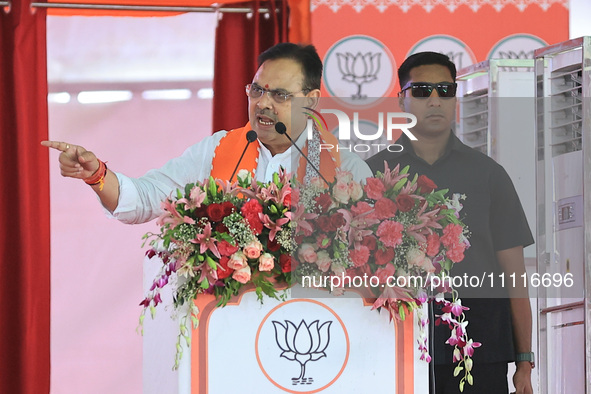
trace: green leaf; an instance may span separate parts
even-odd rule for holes
[[[404,320],[405,320],[405,312],[403,304],[400,304],[399,307],[399,314],[401,319]]]
[[[206,255],[206,260],[209,267],[214,270],[217,269],[217,263],[208,255]]]
[[[214,178],[211,176],[210,175],[209,182],[209,191],[212,197],[216,197],[217,195],[217,185]]]
[[[407,181],[407,178],[403,178],[395,184],[393,190],[396,192],[398,192],[404,185]]]

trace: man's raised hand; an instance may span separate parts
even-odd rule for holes
[[[50,141],[42,141],[41,145],[60,151],[59,161],[60,165],[61,175],[65,177],[70,177],[80,179],[90,178],[99,168],[99,162],[95,154],[90,151],[88,151],[81,146],[70,144],[66,142]]]

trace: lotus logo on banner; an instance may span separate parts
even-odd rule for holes
[[[380,61],[381,53],[374,53],[368,52],[364,54],[359,52],[355,55],[348,53],[336,53],[339,69],[344,80],[354,83],[357,87],[356,93],[350,96],[354,99],[362,99],[367,97],[367,95],[361,93],[362,85],[377,80],[377,74],[380,68]]]
[[[496,43],[488,54],[487,59],[534,59],[534,51],[548,45],[544,40],[536,36],[528,34],[515,34],[503,38]],[[531,71],[533,68],[533,62],[531,67],[505,67],[505,71]]]
[[[330,342],[330,328],[332,321],[323,322],[320,326],[318,319],[309,324],[302,320],[298,326],[289,320],[285,320],[285,324],[275,321],[272,322],[275,328],[275,337],[277,345],[282,351],[280,356],[292,361],[297,361],[300,365],[300,375],[292,380],[292,385],[303,384],[310,384],[314,382],[312,377],[306,378],[306,364],[311,361],[315,361],[327,356],[325,351]]]
[[[447,35],[432,35],[421,40],[414,45],[407,55],[407,57],[413,54],[420,52],[428,51],[441,53],[447,55],[455,65],[458,70],[471,65],[476,62],[475,56],[471,49],[462,41],[455,37]]]
[[[336,312],[325,304],[312,299],[296,299],[281,303],[267,314],[260,324],[255,341],[255,351],[260,370],[270,383],[281,390],[293,393],[313,393],[326,390],[341,378],[349,360],[350,346],[349,335],[342,320]]]
[[[395,71],[397,67],[394,59],[388,48],[381,42],[373,37],[361,35],[352,35],[339,40],[331,46],[324,59],[325,70],[323,78],[324,85],[330,95],[341,100],[346,104],[353,107],[367,107],[372,105],[381,98],[389,96],[395,84]]]

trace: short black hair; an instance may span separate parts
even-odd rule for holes
[[[323,67],[322,62],[314,46],[291,43],[279,43],[261,53],[258,58],[258,62],[259,68],[266,60],[289,59],[296,61],[301,67],[303,72],[304,78],[302,90],[309,91],[316,89],[320,89]]]
[[[401,65],[398,70],[398,77],[401,89],[410,79],[410,72],[413,68],[424,65],[441,65],[448,68],[454,82],[456,79],[456,66],[449,58],[449,57],[441,53],[425,51],[427,52],[422,52],[416,53],[408,57]]]

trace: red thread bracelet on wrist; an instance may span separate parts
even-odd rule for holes
[[[107,168],[106,163],[98,159],[99,163],[99,167],[92,176],[87,178],[83,179],[85,183],[91,186],[100,185],[99,190],[102,191],[104,186],[105,177],[107,173]]]

